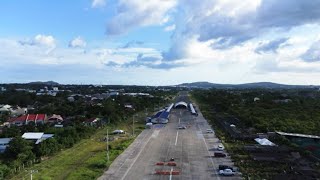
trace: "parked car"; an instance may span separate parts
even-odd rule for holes
[[[236,174],[230,169],[225,169],[223,170],[219,170],[219,174],[225,176],[232,176]]]
[[[206,132],[209,133],[213,133],[215,132],[211,129],[207,129]]]
[[[217,157],[226,157],[226,154],[221,152],[214,152],[214,156]]]
[[[218,170],[221,171],[219,170],[232,169],[230,170],[234,171],[233,167],[226,165],[219,165],[219,166]]]
[[[220,144],[220,146],[219,144],[217,149],[220,151],[223,151],[224,149],[223,145]]]
[[[124,134],[126,132],[122,130],[115,130],[111,133],[114,134]]]
[[[182,125],[178,126],[178,129],[186,129],[186,126],[180,126]]]

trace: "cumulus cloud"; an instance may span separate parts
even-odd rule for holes
[[[186,42],[196,36],[199,42],[206,42],[211,41],[209,46],[214,49],[225,49],[240,45],[251,40],[261,37],[270,32],[279,33],[287,32],[293,28],[309,24],[319,24],[320,20],[320,11],[316,8],[320,6],[320,0],[311,1],[291,0],[256,0],[258,1],[246,0],[236,2],[232,0],[204,0],[200,3],[197,1],[182,0],[178,7],[181,10],[180,15],[176,17],[176,29],[173,35],[171,46],[167,52],[164,52],[166,58],[170,60],[177,58],[184,58],[188,52],[185,51],[187,45]],[[276,45],[281,42],[272,42],[276,44],[269,44],[270,51],[271,45]],[[268,48],[266,44],[264,48]]]
[[[43,46],[52,47],[56,46],[55,40],[53,36],[49,35],[45,35],[40,34],[36,35],[33,39],[25,40],[20,40],[19,43],[23,45],[29,45],[33,46],[34,44],[34,46],[38,45]]]
[[[287,42],[289,38],[279,38],[281,39],[272,40],[264,43],[260,43],[260,44],[255,50],[255,52],[259,54],[268,52],[277,53],[277,50]]]
[[[22,40],[18,41],[19,44],[25,46],[36,46],[40,48],[45,48],[45,53],[48,54],[52,52],[56,47],[56,41],[53,36],[49,35],[45,35],[39,34],[32,39]]]
[[[306,52],[301,55],[301,57],[304,61],[309,62],[320,62],[320,40],[315,42],[311,45],[311,46]]]
[[[86,45],[86,41],[84,40],[80,37],[77,37],[75,38],[69,42],[69,47],[76,48],[84,48]]]
[[[117,6],[117,12],[116,16],[111,19],[107,24],[106,33],[108,35],[116,35],[125,33],[129,30],[137,27],[153,25],[161,25],[169,20],[169,11],[177,4],[177,0],[151,0],[147,1],[143,0],[120,0]]]
[[[106,5],[106,0],[93,0],[91,6],[92,8],[96,8],[103,7]]]
[[[168,26],[164,28],[164,31],[168,31],[166,32],[171,31],[175,30],[176,27],[174,23],[173,25]]]
[[[145,67],[153,69],[163,69],[167,70],[175,68],[187,66],[188,65],[184,63],[186,62],[166,62],[162,61],[160,57],[152,56],[144,56],[146,55],[139,53],[135,59],[129,62],[123,63],[118,63],[114,61],[107,62],[105,65],[107,66],[114,67],[130,68],[141,67]]]
[[[223,11],[227,10],[232,12],[236,9],[242,7],[241,3],[248,4],[252,2],[246,1],[239,3],[235,3],[236,5],[232,6],[228,6],[225,8],[219,8],[221,5],[218,0],[213,6],[216,11],[211,13],[198,16],[190,21],[187,26],[190,32],[199,34],[199,41],[205,41],[213,39],[220,39],[220,42],[231,46],[236,45],[248,40],[256,37],[267,31],[276,29],[283,30],[287,30],[300,25],[311,23],[319,23],[320,17],[320,11],[316,8],[320,6],[320,0],[312,1],[288,0],[276,1],[278,0],[261,0],[261,4],[255,4],[254,8],[243,9],[239,10],[233,14],[227,14]],[[202,11],[208,11],[208,8]]]

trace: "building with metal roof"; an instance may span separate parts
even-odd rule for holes
[[[186,102],[182,101],[175,103],[174,108],[187,108],[188,106],[188,104]]]
[[[197,113],[194,108],[191,102],[189,105],[191,113],[194,115],[197,115]]]
[[[161,110],[161,114],[159,111],[154,117],[153,115],[151,122],[154,123],[164,124],[168,123],[169,119],[170,112],[174,105],[173,102],[168,108],[162,111]]]
[[[320,139],[320,136],[312,135],[301,134],[295,133],[288,133],[284,132],[276,131],[277,134],[284,136],[298,137],[303,138],[319,139]]]
[[[258,143],[263,146],[275,146],[275,144],[269,140],[265,138],[255,138],[254,140]]]
[[[22,138],[27,139],[25,140],[30,140],[35,141],[35,144],[38,144],[45,140],[49,138],[51,138],[55,135],[53,134],[45,134],[42,132],[26,132],[28,133],[24,133],[22,136]]]
[[[3,153],[6,149],[8,147],[9,143],[12,139],[13,138],[0,138],[0,153]]]

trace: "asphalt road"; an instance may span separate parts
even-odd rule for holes
[[[198,110],[199,116],[192,116],[188,109],[173,109],[171,110],[169,123],[165,125],[154,125],[153,129],[145,129],[128,148],[114,161],[110,167],[99,179],[118,180],[151,180],[174,179],[184,180],[191,179],[195,180],[210,179],[240,179],[239,175],[231,177],[223,177],[219,175],[217,169],[219,164],[232,165],[230,157],[222,158],[216,158],[212,157],[214,152],[212,149],[216,149],[219,143],[219,139],[217,139],[213,133],[206,133],[206,129],[211,128]],[[179,175],[161,175],[155,174],[156,171],[179,172]],[[177,166],[167,166],[166,164],[172,157]],[[177,97],[175,101],[183,100],[187,101],[185,94],[181,94],[181,96]],[[187,129],[177,129],[179,124],[187,126]],[[165,166],[159,166],[155,164],[159,162],[165,162]]]

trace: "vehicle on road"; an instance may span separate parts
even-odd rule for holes
[[[211,129],[207,129],[206,132],[209,133],[213,133],[215,132]]]
[[[177,129],[186,129],[186,126],[184,126],[180,125],[180,127],[179,125]]]
[[[145,124],[147,125],[145,126],[147,130],[148,129],[152,129],[153,123],[150,122]]]
[[[221,171],[219,170],[232,169],[230,170],[234,171],[233,167],[226,165],[219,165],[218,170]]]
[[[214,157],[226,157],[226,154],[221,152],[214,152]]]
[[[218,145],[217,150],[221,151],[225,150],[224,149],[223,145],[219,144],[221,145]]]
[[[219,170],[219,174],[225,176],[231,176],[235,175],[235,171],[234,173],[231,169],[225,169],[223,170]]]

